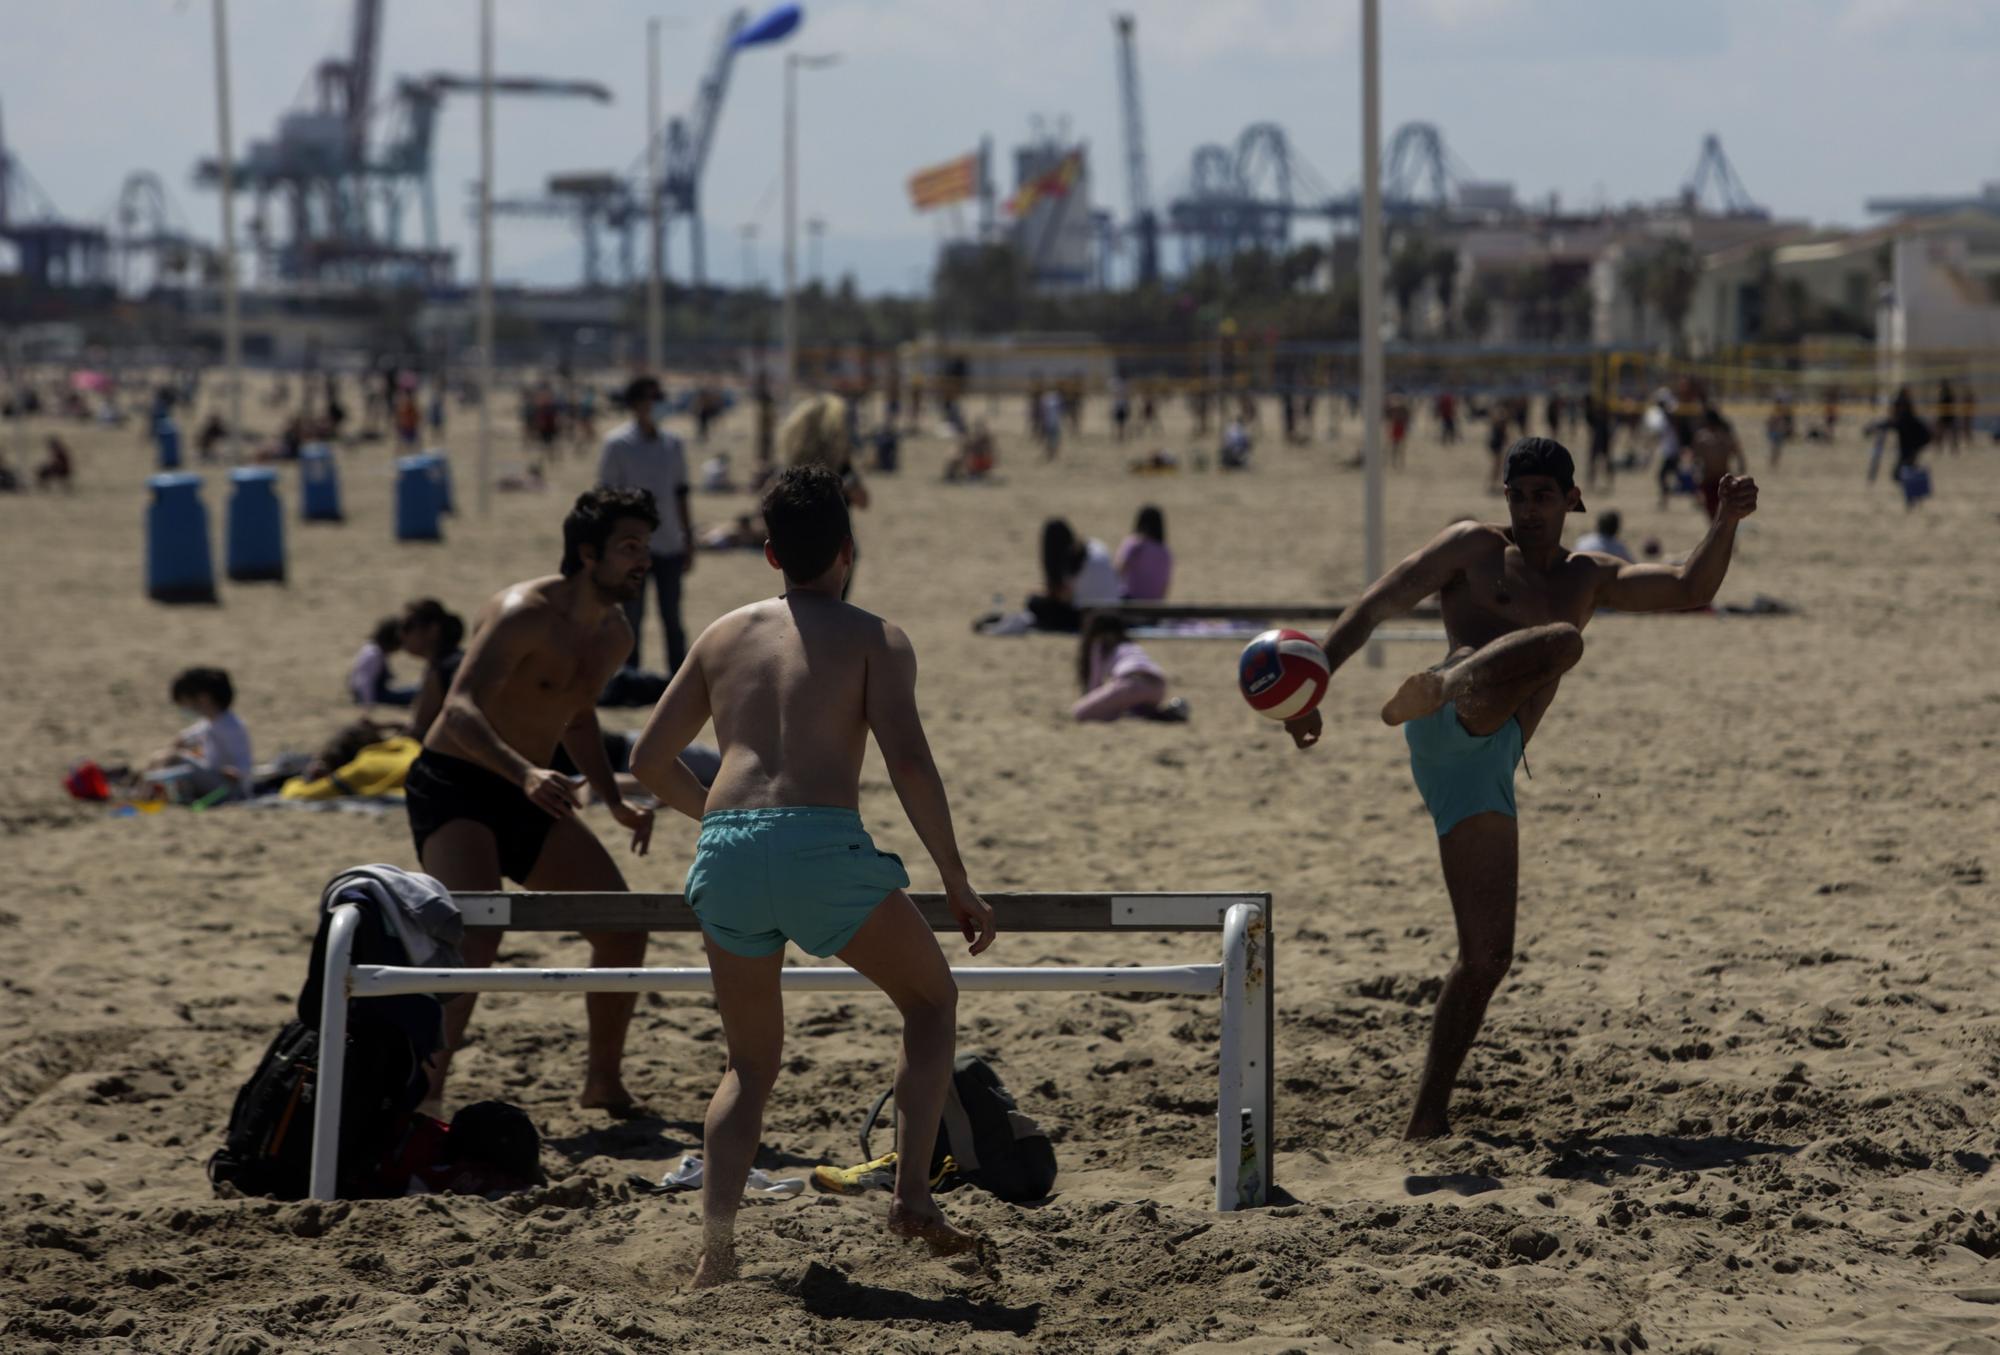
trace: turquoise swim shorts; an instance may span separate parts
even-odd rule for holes
[[[845,947],[887,894],[911,883],[899,856],[877,851],[854,810],[828,807],[783,807],[717,811],[704,814],[696,855],[686,877],[684,895],[710,938],[733,954],[754,958],[779,952],[789,939],[814,956],[829,957]]]
[[[1518,720],[1512,718],[1493,735],[1482,737],[1471,734],[1462,725],[1453,704],[1448,703],[1438,711],[1403,725],[1414,779],[1441,838],[1464,819],[1484,811],[1516,816],[1514,769],[1523,754],[1523,735]]]

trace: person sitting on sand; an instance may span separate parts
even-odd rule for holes
[[[1226,427],[1219,455],[1219,464],[1222,469],[1229,470],[1244,469],[1248,467],[1252,446],[1251,437],[1243,418],[1232,418]]]
[[[363,706],[380,705],[403,707],[410,706],[417,696],[417,687],[396,685],[387,658],[401,648],[402,618],[391,615],[379,621],[368,639],[354,655],[347,677],[347,688],[355,703]]]
[[[35,470],[37,489],[61,488],[66,491],[73,491],[73,458],[62,438],[52,435],[47,438],[47,459]]]
[[[1109,551],[1095,538],[1079,541],[1067,521],[1058,518],[1045,521],[1040,549],[1045,591],[1026,599],[1035,629],[1076,634],[1081,628],[1084,611],[1120,601],[1121,586]]]
[[[1165,541],[1164,514],[1157,506],[1147,505],[1139,510],[1132,533],[1121,543],[1114,558],[1114,566],[1120,581],[1122,599],[1132,601],[1161,601],[1167,597],[1173,571],[1173,556]]]
[[[931,1196],[930,1164],[950,1081],[955,1042],[956,985],[931,928],[905,891],[910,880],[899,858],[876,850],[857,812],[863,755],[871,732],[911,822],[942,877],[948,906],[974,955],[994,939],[994,912],[972,887],[957,847],[945,790],[929,749],[915,699],[915,653],[901,628],[841,601],[854,550],[841,480],[822,465],[787,469],[764,496],[768,562],[785,576],[783,594],[730,612],[700,634],[633,748],[633,772],[664,804],[702,823],[684,894],[702,927],[729,1059],[704,1124],[703,1245],[692,1283],[702,1289],[736,1278],[734,1225],[782,1056],[785,1025],[781,981],[788,939],[815,956],[836,956],[882,989],[902,1014],[904,1027],[895,1090],[898,1156],[888,1229],[942,1254],[969,1251],[981,1240],[949,1224]],[[721,768],[707,793],[677,755],[712,718],[722,754]]]
[[[254,767],[250,735],[240,718],[233,712],[234,688],[227,671],[211,667],[191,667],[176,675],[170,686],[170,698],[190,722],[171,744],[148,762],[147,775],[163,782],[177,782],[174,798],[186,801],[202,800],[221,791],[220,800],[246,799]]]
[[[578,818],[575,786],[550,765],[558,744],[564,747],[641,856],[651,843],[653,812],[624,802],[608,761],[596,712],[599,694],[630,652],[633,634],[622,604],[639,596],[652,563],[649,544],[661,517],[651,494],[643,489],[596,487],[579,496],[564,521],[560,572],[504,587],[483,607],[446,701],[405,781],[405,806],[421,868],[451,891],[497,892],[508,877],[532,890],[624,892],[625,880],[603,845]],[[625,1113],[634,1103],[621,1078],[622,1057],[635,994],[593,992],[586,996],[589,1053],[579,1105]],[[645,932],[586,932],[593,968],[631,968],[643,963]],[[431,1103],[441,1104],[451,1056],[460,1047],[477,995],[467,992],[445,1005],[445,1047],[433,1069]],[[467,967],[491,966],[504,936],[499,928],[468,928],[461,948]]]
[[[729,526],[712,528],[701,534],[699,544],[702,549],[717,550],[760,549],[767,535],[754,514],[739,514]]]
[[[1124,619],[1110,612],[1094,613],[1086,624],[1079,644],[1078,679],[1082,696],[1072,705],[1071,714],[1079,722],[1114,721],[1128,716],[1175,722],[1186,720],[1187,704],[1179,698],[1168,700],[1165,672],[1129,635]]]
[[[1608,510],[1598,514],[1593,531],[1580,537],[1575,546],[1577,552],[1607,555],[1628,563],[1634,562],[1634,557],[1630,549],[1620,538],[1622,519],[1617,510]]]
[[[420,598],[407,604],[401,617],[400,648],[425,661],[424,675],[412,705],[407,731],[421,742],[442,709],[445,698],[463,658],[464,621],[435,598]]]
[[[1450,650],[1441,664],[1409,676],[1381,710],[1384,723],[1404,726],[1414,779],[1435,824],[1442,868],[1456,923],[1459,952],[1438,999],[1428,1057],[1405,1138],[1433,1138],[1449,1132],[1448,1105],[1457,1073],[1478,1032],[1487,1004],[1512,963],[1517,903],[1518,843],[1513,771],[1567,674],[1584,656],[1581,632],[1601,605],[1629,612],[1687,611],[1710,603],[1728,571],[1738,524],[1757,508],[1758,487],[1749,477],[1725,476],[1719,488],[1719,510],[1699,548],[1680,566],[1628,563],[1609,556],[1567,551],[1560,540],[1565,514],[1585,511],[1568,450],[1550,438],[1526,437],[1511,446],[1504,465],[1509,524],[1456,523],[1372,584],[1329,632],[1324,648],[1334,673],[1365,646],[1375,627],[1437,594]],[[1299,749],[1317,744],[1323,721],[1318,709],[1285,723]]]
[[[991,474],[997,462],[994,438],[985,420],[975,420],[970,429],[959,441],[954,457],[946,466],[943,478],[948,482],[971,482],[981,480]]]

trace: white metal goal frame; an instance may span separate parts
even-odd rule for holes
[[[1225,1211],[1266,1204],[1273,1184],[1274,947],[1269,893],[989,893],[1003,933],[1220,933],[1223,948],[1220,963],[1141,966],[959,966],[951,970],[960,992],[1024,991],[1216,995],[1221,1001],[1215,1177],[1215,1208]],[[325,951],[310,1193],[313,1199],[335,1199],[349,1000],[413,993],[512,992],[712,992],[711,972],[705,968],[442,968],[356,964],[351,955],[359,908],[341,903],[333,912]],[[455,899],[468,926],[540,931],[699,932],[699,924],[680,894],[511,892],[460,894]],[[846,965],[786,966],[780,980],[784,992],[869,992],[874,986]],[[911,895],[934,930],[957,933],[941,893]]]

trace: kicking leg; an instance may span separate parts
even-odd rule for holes
[[[1480,737],[1496,732],[1536,692],[1559,680],[1583,655],[1583,641],[1576,626],[1560,622],[1514,631],[1469,654],[1448,660],[1443,666],[1414,674],[1406,679],[1382,710],[1383,722],[1394,726],[1431,714],[1448,703],[1456,703],[1459,720],[1468,732]]]
[[[1484,812],[1465,819],[1439,840],[1440,859],[1456,922],[1459,953],[1439,995],[1424,1073],[1404,1138],[1413,1140],[1436,1137],[1449,1132],[1448,1104],[1458,1072],[1478,1032],[1489,1001],[1511,965],[1517,902],[1518,843],[1516,819],[1504,813]]]
[[[436,830],[425,841],[419,858],[422,868],[451,891],[496,892],[502,887],[496,842],[491,829],[471,819],[458,819]],[[432,1062],[430,1090],[425,1103],[429,1113],[440,1116],[452,1054],[460,1047],[477,999],[477,993],[457,994],[444,1004],[444,1045]],[[459,948],[467,968],[491,967],[505,934],[501,928],[467,928]]]
[[[895,1003],[905,1023],[895,1087],[898,1158],[889,1227],[899,1235],[924,1240],[937,1255],[973,1250],[981,1239],[948,1223],[931,1196],[929,1170],[949,1085],[954,1054],[957,988],[935,937],[906,893],[899,889],[888,894],[838,956],[876,985]]]
[[[592,832],[573,816],[554,823],[526,883],[530,889],[590,892],[624,892],[627,886],[614,862]],[[622,1083],[621,1066],[626,1034],[637,997],[635,993],[587,993],[588,1062],[579,1105],[621,1111],[633,1106],[633,1098]],[[632,968],[643,964],[647,940],[645,932],[585,932],[593,968]]]
[[[727,1047],[727,1065],[704,1120],[703,1247],[693,1281],[695,1288],[711,1287],[735,1278],[734,1223],[760,1138],[765,1105],[777,1074],[783,1045],[784,1023],[780,977],[784,956],[783,949],[766,956],[742,957],[706,940],[716,998]]]

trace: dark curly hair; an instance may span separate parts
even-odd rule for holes
[[[807,464],[786,469],[772,483],[763,495],[762,510],[770,545],[787,579],[806,584],[826,574],[851,534],[851,523],[842,478],[821,464]]]
[[[658,528],[661,518],[654,496],[648,489],[598,486],[579,495],[563,524],[564,551],[559,571],[567,577],[583,570],[580,547],[590,545],[601,555],[619,520],[635,519],[647,522],[649,530]]]
[[[212,697],[221,709],[229,709],[233,703],[234,691],[230,676],[223,670],[212,667],[191,667],[180,672],[171,682],[169,697],[176,703],[199,694],[206,694]]]

